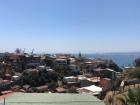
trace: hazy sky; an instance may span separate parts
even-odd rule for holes
[[[26,51],[30,51],[34,48],[36,52],[56,52],[77,53],[80,51],[84,53],[107,52],[127,52],[140,51],[140,0],[0,0],[0,52],[7,51],[13,51],[17,48],[26,48]]]

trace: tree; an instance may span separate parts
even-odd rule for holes
[[[20,54],[21,53],[21,49],[17,48],[15,51],[15,53]]]
[[[28,69],[30,70],[25,70],[23,73],[22,80],[23,78],[23,84],[28,84],[32,86],[37,86],[38,84],[39,74],[37,70],[32,70]]]
[[[70,70],[69,66],[65,66],[63,65],[61,66],[56,66],[55,65],[54,70],[58,73],[59,77],[63,77],[70,74],[71,72],[71,68]]]
[[[78,55],[80,59],[82,56],[81,52],[80,51]]]
[[[124,105],[140,105],[140,89],[132,89],[134,90],[131,89],[127,91],[129,92],[125,95],[122,96],[124,97],[118,97],[117,99]]]
[[[38,86],[46,84],[48,82],[54,81],[55,83],[58,79],[58,77],[55,71],[53,72],[48,71],[44,70],[46,71],[41,71],[34,69],[27,69],[26,71],[25,69],[22,75],[23,86],[24,84],[28,84],[32,86]]]
[[[122,72],[123,70],[115,63],[111,60],[109,62],[108,68],[115,70],[117,72]]]

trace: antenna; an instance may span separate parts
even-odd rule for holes
[[[32,56],[34,52],[34,48],[33,47],[31,54]]]
[[[24,55],[26,49],[24,47],[23,52]]]

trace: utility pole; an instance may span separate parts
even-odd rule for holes
[[[4,99],[4,105],[5,105],[5,97]]]

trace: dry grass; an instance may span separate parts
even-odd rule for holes
[[[112,92],[114,91],[109,91],[106,95],[105,100],[104,98],[105,105],[123,105],[121,103],[117,98],[117,97],[121,97],[125,94],[127,94],[127,91],[130,89],[135,89],[140,88],[140,84],[136,84],[134,85],[130,85],[125,87],[123,91],[118,91]],[[109,102],[109,98],[111,96],[113,101],[112,102],[114,103],[110,104]]]

